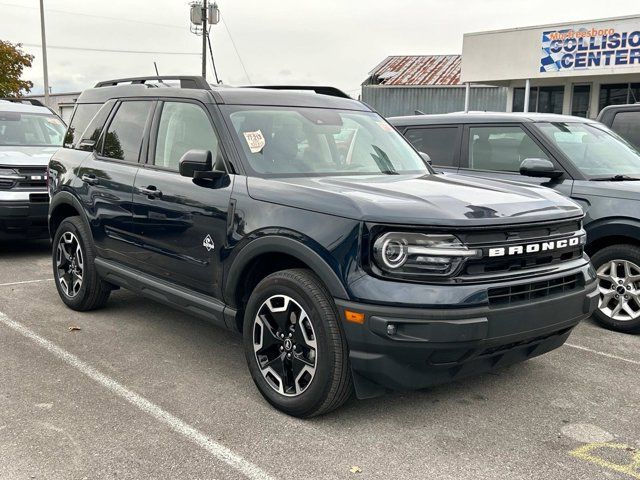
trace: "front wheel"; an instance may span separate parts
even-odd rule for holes
[[[59,226],[54,237],[52,257],[54,278],[59,295],[65,304],[74,310],[83,311],[96,309],[104,305],[107,301],[111,291],[111,286],[99,277],[94,265],[95,255],[92,247],[90,233],[80,217],[70,217],[63,220]]]
[[[603,326],[621,332],[640,332],[640,248],[633,245],[611,245],[595,253],[592,258],[592,262],[596,268],[600,295],[599,307],[594,314],[595,319]]]
[[[333,300],[317,277],[307,270],[294,269],[274,273],[262,280],[252,292],[246,308],[243,332],[245,356],[254,382],[265,399],[275,407],[292,416],[306,418],[326,413],[338,407],[347,400],[352,391],[352,386],[347,347]]]

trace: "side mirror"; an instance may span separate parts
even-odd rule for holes
[[[179,161],[179,172],[181,176],[197,179],[214,179],[219,178],[226,174],[226,172],[216,170],[212,170],[212,153],[209,151],[192,149],[186,152]]]
[[[419,154],[425,162],[429,164],[430,165],[432,165],[432,161],[430,157],[427,153],[423,152],[419,152]]]
[[[562,176],[564,172],[560,170],[556,170],[554,165],[550,160],[537,158],[529,158],[522,161],[519,171],[521,175],[533,177],[550,178],[556,178]]]

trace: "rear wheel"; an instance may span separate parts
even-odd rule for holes
[[[91,242],[91,238],[87,227],[78,216],[64,219],[60,224],[54,237],[52,257],[54,278],[59,295],[65,304],[72,309],[80,311],[90,310],[102,307],[107,301],[111,291],[111,286],[99,277],[94,265],[95,257]]]
[[[252,293],[246,308],[243,333],[245,354],[250,372],[257,387],[267,401],[285,413],[299,417],[310,417],[328,412],[340,406],[351,394],[352,386],[346,341],[341,329],[333,300],[319,280],[308,270],[297,269],[278,272],[267,277],[259,283]]]
[[[635,332],[640,331],[640,248],[633,245],[613,245],[600,250],[591,258],[597,272],[600,297],[599,307],[594,315],[596,320],[605,327],[622,332]]]

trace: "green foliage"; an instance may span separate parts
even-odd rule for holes
[[[25,93],[29,93],[34,84],[30,81],[26,81],[21,79],[24,67],[31,67],[34,56],[23,52],[21,48],[21,44],[13,44],[7,41],[0,40],[0,97],[18,97]]]

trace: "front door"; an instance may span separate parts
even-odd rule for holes
[[[567,173],[556,179],[533,177],[521,175],[519,171],[522,161],[529,158],[537,158],[550,160],[555,165],[556,169],[563,170],[561,166],[531,134],[521,124],[488,124],[466,125],[463,140],[463,153],[459,173],[501,180],[508,180],[528,183],[552,188],[570,197],[573,181]]]
[[[209,295],[219,297],[222,271],[220,267],[221,257],[226,243],[227,217],[234,176],[229,175],[215,181],[196,180],[179,175],[179,160],[187,151],[194,149],[211,151],[218,170],[225,168],[222,150],[209,114],[203,105],[189,101],[164,101],[159,104],[153,122],[147,163],[141,167],[135,179],[133,199],[134,203],[134,233],[137,247],[136,262],[139,269],[155,276]]]

